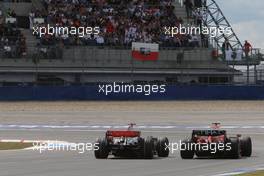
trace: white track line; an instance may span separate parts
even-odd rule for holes
[[[14,124],[10,124],[6,125],[0,124],[0,130],[6,129],[4,130],[11,129],[111,129],[109,128],[116,129],[122,129],[127,128],[127,125],[28,125],[24,124],[20,125]],[[197,129],[210,129],[210,126],[190,126],[170,125],[140,125],[133,128],[138,129],[178,129],[182,130]],[[256,125],[247,125],[245,126],[234,125],[230,126],[222,126],[223,129],[249,129],[260,130],[264,129],[264,126]]]
[[[236,175],[243,174],[246,172],[232,172],[223,174],[213,175],[215,176],[231,176]]]
[[[214,175],[212,176],[230,176],[242,174],[250,173],[258,171],[260,171],[264,170],[264,169],[263,165],[259,166],[252,166],[251,168],[239,169],[238,171],[228,172],[220,174]]]

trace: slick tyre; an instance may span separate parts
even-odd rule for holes
[[[144,146],[144,158],[147,159],[153,159],[154,153],[154,146],[153,139],[152,137],[148,137],[145,139]]]
[[[107,141],[106,139],[100,139],[97,141],[98,145],[98,150],[96,150],[94,151],[95,157],[95,158],[100,159],[107,159],[109,154],[109,151]]]
[[[229,157],[227,158],[235,159],[239,159],[241,157],[240,142],[238,138],[231,138],[230,141],[231,145],[231,149],[229,153]]]
[[[191,146],[192,142],[191,140],[184,140],[182,143],[181,148],[180,155],[181,153],[181,158],[184,159],[193,159],[194,157],[194,150],[193,150],[189,147],[187,146]]]
[[[252,141],[250,137],[245,137],[247,138],[243,138],[241,141],[241,156],[244,157],[251,157],[252,153]]]
[[[164,138],[163,138],[159,140],[158,139],[157,148],[157,153],[159,157],[168,157],[169,155],[170,150],[169,149],[169,141],[167,137],[166,137]]]

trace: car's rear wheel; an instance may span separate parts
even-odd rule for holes
[[[194,155],[194,151],[191,146],[192,145],[192,141],[190,140],[184,140],[182,143],[180,150],[181,158],[184,159],[193,159]]]
[[[109,153],[108,144],[106,139],[98,139],[97,144],[98,142],[98,150],[95,150],[94,153],[96,158],[99,159],[104,159],[108,158]]]
[[[166,137],[164,138],[163,138],[159,140],[158,139],[157,148],[157,152],[159,157],[168,157],[169,155],[170,150],[169,149],[169,141],[167,137]]]
[[[144,158],[147,159],[152,159],[154,155],[154,151],[152,150],[154,150],[154,146],[153,139],[152,137],[148,137],[145,139],[144,146]]]
[[[252,141],[250,137],[245,137],[247,138],[243,138],[241,141],[241,156],[246,157],[250,157],[252,154]]]
[[[138,143],[139,147],[140,147],[137,153],[137,157],[141,159],[145,158],[144,157],[144,153],[145,139],[140,137],[139,136]]]
[[[230,141],[231,145],[231,149],[229,154],[229,158],[234,159],[239,159],[241,156],[240,146],[240,142],[238,138],[231,138]]]

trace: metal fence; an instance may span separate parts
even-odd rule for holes
[[[8,45],[12,48],[11,51],[5,51],[5,47],[3,43],[0,47],[0,53],[1,51],[0,59],[5,59],[12,58],[10,59],[27,58],[32,59],[37,56],[39,60],[40,59],[50,59],[54,60],[59,59],[70,60],[91,59],[91,57],[96,58],[98,53],[104,53],[105,57],[103,58],[101,59],[111,58],[115,58],[119,60],[123,58],[127,58],[131,52],[131,46],[107,46],[109,45],[83,46],[74,45],[68,46],[63,46],[59,44],[55,45],[46,45],[28,46],[27,51],[25,55],[17,55],[15,56],[9,54],[13,52],[17,53],[16,48],[14,44]],[[212,50],[207,48],[189,47],[184,48],[180,47],[160,47],[161,60],[168,60],[175,59],[178,53],[186,53],[190,52],[197,53],[201,51],[210,51]],[[205,60],[201,57],[204,55],[195,55],[195,60]],[[125,53],[126,57],[122,56],[122,52]]]
[[[257,67],[261,59],[260,54],[258,49],[254,49],[247,59],[244,56],[242,61],[222,61],[221,56],[214,58],[210,49],[206,48],[175,48],[171,47],[165,48],[160,48],[160,58],[156,61],[137,61],[131,57],[131,51],[130,47],[86,46],[77,46],[63,47],[58,45],[54,46],[44,46],[40,45],[36,47],[27,48],[27,55],[19,57],[15,57],[16,52],[12,52],[9,55],[2,50],[0,50],[0,68],[1,72],[14,72],[21,69],[25,72],[32,72],[37,75],[39,72],[56,73],[62,72],[67,73],[74,73],[83,74],[88,73],[92,70],[98,73],[111,69],[114,71],[122,70],[125,72],[130,72],[132,76],[138,69],[151,72],[170,73],[176,74],[188,79],[188,77],[192,78],[196,72],[199,77],[199,83],[206,84],[215,84],[219,83],[234,84],[263,84],[264,74],[264,69]],[[184,83],[198,83],[191,80]],[[210,76],[210,71],[213,74]]]

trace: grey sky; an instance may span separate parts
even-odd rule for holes
[[[253,45],[253,47],[258,48],[262,48],[262,51],[264,51],[264,1],[262,0],[216,0],[228,20],[231,24],[241,41],[242,42],[244,42],[244,40],[249,40]]]

